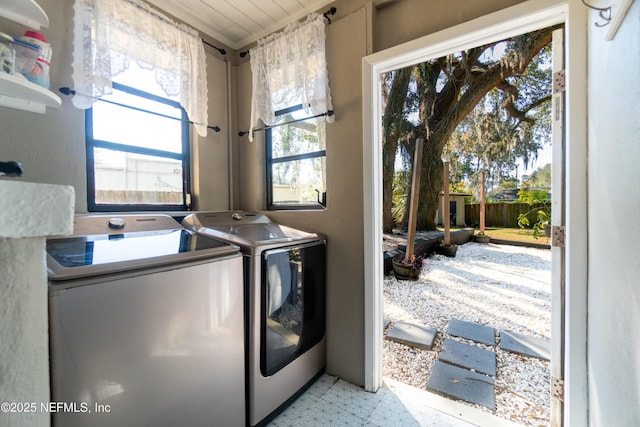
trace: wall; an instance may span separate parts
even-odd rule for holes
[[[640,146],[638,136],[640,132],[640,105],[640,86],[637,79],[637,70],[640,66],[640,2],[635,1],[614,40],[607,42],[603,40],[603,33],[609,28],[599,29],[593,26],[598,14],[592,12],[589,28],[589,110],[588,183],[589,187],[588,270],[588,342],[589,416],[591,425],[637,425],[640,415],[640,359],[637,352],[640,347],[640,257],[640,223],[637,218],[640,211]]]
[[[58,88],[64,86],[73,87],[71,69],[73,27],[73,0],[37,0],[49,17],[50,27],[41,30],[52,46],[51,89],[62,97],[62,107],[58,109],[48,109],[44,115],[0,107],[0,161],[14,160],[22,163],[24,170],[23,181],[69,185],[74,187],[76,194],[76,213],[87,212],[86,191],[86,173],[84,111],[74,108],[69,97],[59,94]],[[227,72],[226,61],[216,52],[206,47],[208,74],[209,110],[210,123],[221,126],[223,132],[217,133],[210,131],[206,138],[194,138],[194,176],[193,180],[196,205],[199,209],[227,209],[229,205],[228,151],[229,119],[227,88]],[[22,35],[26,28],[0,18],[0,30],[16,35]]]
[[[232,68],[228,67],[227,59],[211,48],[205,45],[205,51],[207,55],[207,82],[209,99],[208,108],[209,125],[221,127],[220,133],[209,129],[206,137],[200,137],[193,131],[192,152],[192,188],[195,195],[194,209],[201,210],[226,210],[231,209],[230,195],[233,185],[232,173],[231,150],[230,138],[233,134],[233,130],[229,125],[230,114],[229,107],[229,97],[227,84],[231,77]],[[227,56],[233,55],[232,51],[227,50]]]
[[[86,212],[86,185],[84,135],[84,112],[72,107],[70,99],[63,99],[63,106],[59,109],[48,109],[45,115],[0,107],[0,157],[1,161],[12,160],[21,162],[24,170],[23,181],[69,185],[75,188],[76,211]],[[66,86],[72,87],[71,75],[72,5],[72,0],[45,0],[38,2],[49,16],[50,24],[49,28],[40,30],[47,38],[52,47],[53,53],[50,72],[51,87],[55,93],[59,87]],[[23,34],[26,28],[6,21],[0,21],[2,31],[17,35]]]
[[[327,345],[327,371],[352,382],[362,384],[363,380],[364,317],[363,310],[363,230],[360,219],[362,215],[362,175],[361,58],[371,51],[367,34],[371,24],[371,9],[366,2],[352,2],[337,5],[339,12],[326,28],[326,47],[331,89],[336,121],[327,125],[327,209],[317,211],[294,211],[266,212],[272,219],[291,226],[321,232],[328,236]],[[238,139],[240,170],[240,208],[246,210],[265,210],[264,185],[265,178],[264,133],[255,133],[254,142],[249,142],[246,136]],[[245,62],[238,67],[239,91],[239,124],[246,130],[250,119],[251,73],[249,63]]]
[[[431,0],[427,2],[423,0],[400,0],[388,3],[379,9],[376,15],[374,37],[373,41],[375,51],[379,51],[470,20],[522,2],[524,0],[488,0],[476,1],[454,0]]]

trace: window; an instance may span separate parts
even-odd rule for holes
[[[326,204],[326,170],[325,117],[305,119],[305,114],[300,105],[275,112],[277,123],[282,123],[266,130],[267,195],[268,209],[272,210],[281,209],[322,209]]]
[[[187,115],[178,102],[144,91],[113,82],[113,94],[104,96],[86,111],[88,206],[89,211],[182,210],[189,208],[190,177],[189,164],[189,128]]]
[[[196,30],[173,20],[141,0],[74,0],[72,74],[75,95],[72,102],[77,108],[92,109],[86,113],[88,205],[90,211],[140,210],[180,210],[189,208],[189,128],[185,121],[188,116],[199,136],[207,136],[207,87],[206,58],[201,38]]]

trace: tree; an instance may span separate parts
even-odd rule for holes
[[[384,230],[390,232],[394,223],[392,211],[393,207],[393,187],[395,158],[400,136],[405,135],[410,127],[406,120],[406,105],[407,92],[412,68],[405,68],[388,73],[383,80],[384,111],[383,122],[384,131],[383,136],[383,224]]]
[[[530,113],[549,100],[549,94],[522,86],[522,77],[530,64],[534,65],[529,77],[534,80],[541,77],[540,61],[535,59],[538,53],[551,43],[552,27],[520,36],[456,53],[445,57],[434,59],[388,75],[384,84],[386,89],[383,122],[383,197],[385,201],[391,200],[395,154],[399,143],[409,145],[419,137],[424,138],[419,214],[417,228],[428,230],[435,229],[435,216],[442,187],[442,155],[444,148],[458,126],[492,90],[496,89],[494,103],[499,103],[512,122],[493,120],[493,125],[511,123],[511,132],[517,134],[530,131],[525,125],[535,123],[536,119]],[[391,202],[383,204],[384,230],[390,232],[392,224]],[[516,141],[513,137],[509,144],[503,141],[502,151],[506,152]],[[494,55],[497,48],[504,49],[504,55]],[[487,116],[484,126],[489,126],[490,122]]]
[[[537,169],[531,174],[524,184],[525,187],[536,188],[551,188],[551,164],[549,163],[544,166]]]
[[[455,130],[444,150],[445,156],[449,159],[455,182],[462,181],[474,184],[477,179],[476,175],[480,169],[485,171],[489,192],[503,188],[516,188],[517,180],[513,175],[518,165],[518,160],[522,159],[526,166],[542,147],[545,139],[550,135],[551,121],[550,103],[545,101],[550,100],[551,71],[548,66],[543,72],[547,79],[531,82],[529,76],[532,69],[539,70],[531,64],[522,76],[518,76],[518,84],[522,87],[536,87],[543,98],[530,108],[524,121],[507,113],[504,106],[508,99],[506,94],[497,88],[492,89],[470,114],[465,117]],[[547,58],[550,62],[550,48],[545,48],[536,58]]]

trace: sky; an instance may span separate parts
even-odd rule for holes
[[[524,168],[524,164],[522,160],[519,160],[518,174],[518,178],[521,179],[522,175],[529,175],[537,169],[541,168],[547,164],[552,162],[552,146],[550,143],[546,143],[541,150],[538,151],[538,157],[533,161],[531,161],[526,169]]]

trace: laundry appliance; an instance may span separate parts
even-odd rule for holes
[[[53,427],[178,426],[245,425],[244,334],[242,259],[237,246],[208,238],[185,229],[172,217],[164,215],[76,216],[73,236],[49,238],[46,243],[49,287],[51,398],[56,405],[51,417]]]
[[[185,227],[216,239],[238,245],[244,256],[247,339],[247,402],[248,424],[253,426],[266,424],[284,409],[324,371],[326,356],[325,327],[326,295],[326,240],[324,236],[292,228],[273,222],[264,214],[252,212],[199,212],[188,215],[182,222]]]

